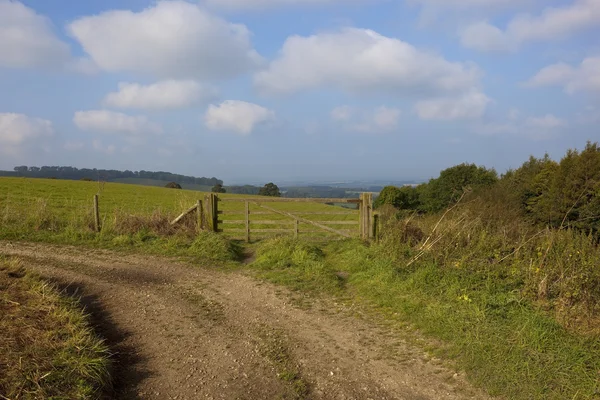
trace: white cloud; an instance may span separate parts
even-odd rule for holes
[[[363,0],[205,0],[206,4],[211,7],[230,10],[237,10],[260,9],[282,6],[301,5],[325,5],[337,3],[348,3],[352,2],[356,3]]]
[[[592,124],[596,124],[600,122],[600,110],[598,107],[591,105],[587,106],[582,112],[577,113],[576,119],[577,123],[585,125]]]
[[[199,83],[193,80],[165,80],[146,86],[135,83],[119,83],[119,91],[110,93],[105,98],[103,102],[106,106],[121,108],[154,109],[170,109],[183,108],[191,105],[203,98],[208,99],[216,97],[217,93],[214,88],[204,87]]]
[[[543,86],[563,86],[565,91],[570,94],[581,91],[595,91],[600,92],[600,57],[591,57],[583,60],[577,68],[564,63],[560,63],[548,66],[539,71],[526,85],[536,87]]]
[[[129,71],[147,73],[166,78],[228,78],[247,71],[260,64],[261,58],[252,47],[250,40],[250,33],[244,25],[230,23],[208,12],[195,4],[177,0],[171,1],[162,0],[151,7],[137,13],[126,10],[108,11],[98,15],[83,17],[70,24],[68,28],[73,37],[77,39],[95,64],[100,68],[107,71]]]
[[[338,32],[317,34],[309,37],[293,36],[288,38],[281,49],[279,58],[270,63],[269,67],[255,76],[255,85],[264,92],[273,93],[288,93],[313,88],[331,87],[354,92],[379,91],[413,95],[425,95],[469,90],[478,85],[480,73],[476,67],[456,62],[449,62],[440,56],[422,51],[398,39],[386,37],[370,30],[347,28]]]
[[[460,33],[461,37],[461,42],[464,47],[480,51],[508,51],[514,49],[515,45],[509,39],[503,31],[486,21],[482,21],[468,26]]]
[[[84,144],[83,142],[77,141],[73,141],[70,140],[66,141],[63,147],[65,150],[72,151],[77,151],[83,149],[85,145]]]
[[[409,3],[419,4],[425,6],[444,8],[464,8],[481,7],[485,8],[499,6],[504,6],[522,3],[524,0],[409,0]]]
[[[83,130],[100,132],[113,133],[139,134],[148,133],[156,134],[162,131],[161,127],[157,124],[149,121],[146,116],[131,116],[121,113],[104,110],[91,110],[89,111],[79,111],[75,113],[73,121],[77,127]]]
[[[245,135],[251,134],[255,127],[260,124],[275,120],[275,113],[271,110],[255,104],[242,101],[228,100],[218,105],[210,105],[206,113],[204,118],[206,126],[211,130],[230,131]]]
[[[532,116],[521,118],[517,116],[512,119],[509,112],[509,120],[500,122],[496,121],[476,125],[474,131],[479,134],[491,136],[492,135],[517,135],[523,137],[528,137],[534,139],[546,139],[555,135],[560,132],[561,128],[568,126],[568,122],[566,120],[559,118],[552,114],[547,114],[543,116]]]
[[[525,122],[525,126],[535,128],[549,129],[553,129],[563,127],[567,125],[566,121],[555,116],[551,114],[546,115],[541,117],[532,117],[528,118]]]
[[[104,153],[108,155],[112,155],[114,154],[116,150],[116,146],[111,144],[112,145],[106,145],[106,146],[99,140],[96,139],[92,141],[92,145],[93,149],[99,152]]]
[[[382,106],[375,110],[373,117],[373,121],[376,126],[382,129],[391,129],[397,127],[401,112],[399,109]]]
[[[347,121],[351,119],[353,112],[353,111],[352,107],[345,105],[347,106],[340,106],[333,109],[330,114],[332,120],[337,121]]]
[[[491,100],[484,94],[478,91],[474,91],[457,97],[446,97],[420,101],[415,106],[415,110],[420,118],[426,120],[447,120],[476,119],[483,115],[488,104]]]
[[[356,107],[344,105],[335,108],[331,111],[330,116],[333,121],[340,124],[344,130],[367,133],[376,133],[389,132],[397,127],[401,114],[401,110],[397,108],[382,106],[372,110],[362,110]]]
[[[538,16],[523,14],[518,15],[511,20],[504,31],[484,21],[476,23],[460,32],[462,44],[466,47],[482,51],[494,51],[515,49],[524,42],[562,39],[582,31],[600,26],[600,0],[577,0],[572,4],[562,7],[548,7]]]
[[[0,67],[8,67],[15,68],[48,66],[53,67],[60,67],[67,63],[70,58],[70,51],[68,45],[58,39],[54,32],[51,22],[45,17],[38,14],[33,10],[18,2],[14,1],[0,0]]]
[[[0,113],[0,152],[10,153],[28,142],[33,140],[54,135],[54,129],[51,121],[43,119],[30,117],[24,114],[10,113]]]

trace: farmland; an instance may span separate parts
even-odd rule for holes
[[[166,189],[158,187],[142,186],[114,183],[106,183],[20,178],[0,178],[0,220],[2,224],[0,235],[5,238],[21,238],[60,241],[67,243],[76,243],[82,241],[108,244],[114,238],[123,234],[136,234],[141,226],[133,227],[131,232],[127,231],[127,222],[134,217],[148,222],[152,220],[171,233],[180,233],[179,238],[185,237],[185,226],[178,231],[168,229],[168,222],[203,198],[205,193],[195,191]],[[279,211],[309,212],[305,219],[317,221],[357,221],[357,215],[352,215],[352,210],[346,210],[350,215],[318,215],[314,213],[343,209],[323,204],[297,203],[276,203],[271,206]],[[220,202],[220,209],[226,213],[219,218],[226,220],[240,220],[239,215],[233,215],[244,211],[244,202]],[[93,235],[92,198],[98,192],[102,225],[101,235]],[[255,228],[285,228],[291,230],[290,219],[280,214],[273,214],[264,219],[274,221],[281,221],[281,225],[256,225]],[[222,199],[247,198],[259,200],[259,196],[221,194]],[[193,218],[187,220],[188,234],[195,229]],[[256,204],[251,204],[250,212],[261,211]],[[308,229],[308,224],[300,224],[300,229]],[[241,225],[231,224],[229,228],[240,228]]]
[[[28,260],[35,254],[44,254],[31,265],[48,272],[43,260],[54,252],[78,253],[76,266],[67,267],[68,273],[60,266],[72,258],[53,260],[52,273],[84,280],[92,288],[103,275],[93,271],[107,259],[115,266],[119,252],[176,256],[197,266],[215,267],[234,275],[249,276],[291,289],[298,307],[309,307],[318,299],[329,299],[362,315],[374,317],[395,330],[391,337],[401,337],[445,361],[446,367],[466,372],[468,380],[488,393],[515,399],[593,398],[598,389],[597,372],[600,368],[600,345],[593,296],[576,298],[564,282],[546,282],[551,296],[539,297],[540,283],[545,277],[529,267],[543,255],[549,262],[548,275],[554,265],[561,266],[564,280],[572,284],[585,272],[598,258],[598,249],[593,240],[574,231],[542,231],[520,219],[506,202],[499,204],[476,197],[457,205],[441,215],[433,214],[398,219],[396,212],[382,210],[383,224],[379,243],[366,243],[355,238],[316,243],[294,238],[293,234],[243,245],[226,234],[198,233],[194,215],[172,228],[168,222],[205,195],[199,192],[119,184],[14,178],[1,178],[0,183],[0,238],[74,245],[78,247],[47,249],[42,243],[32,251],[26,248],[4,249]],[[311,392],[311,371],[295,368],[288,345],[285,350],[268,350],[264,354],[284,352],[286,357],[277,355],[275,363],[289,379],[285,387],[300,398]],[[269,203],[269,207],[304,215],[311,220],[356,221],[356,214],[315,214],[343,208],[304,202],[300,203]],[[160,267],[173,261],[159,258],[156,265],[147,260],[123,264],[121,275],[131,284],[166,280]],[[221,308],[211,305],[220,299],[201,300],[209,294],[204,290],[191,296],[212,321],[221,321]],[[221,219],[239,220],[245,202],[223,201]],[[92,197],[99,192],[102,232],[94,233],[91,213]],[[94,246],[117,252],[102,255],[89,266],[84,253]],[[289,224],[289,218],[276,213],[264,218]],[[581,288],[592,294],[594,289],[581,281]],[[378,339],[378,345],[388,346],[387,339]],[[222,199],[237,199],[235,195],[224,194]],[[251,211],[260,212],[261,208],[252,203]],[[262,327],[256,334],[264,342]],[[279,340],[267,341],[279,348]],[[563,249],[572,246],[571,255]],[[572,307],[563,307],[568,299]],[[396,357],[391,349],[387,357]],[[405,348],[398,356],[407,356]]]

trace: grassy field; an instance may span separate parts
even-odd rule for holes
[[[364,243],[356,239],[314,243],[294,239],[289,235],[244,246],[229,239],[235,235],[196,233],[194,216],[176,228],[168,228],[168,221],[203,197],[199,192],[108,183],[101,189],[97,183],[13,178],[0,178],[0,239],[36,240],[97,246],[189,257],[197,263],[228,265],[245,269],[262,278],[308,293],[333,295],[366,308],[395,324],[400,324],[429,338],[429,349],[467,372],[472,382],[492,393],[512,399],[600,399],[600,342],[597,297],[599,275],[593,267],[600,258],[600,250],[592,239],[576,232],[546,230],[523,222],[509,210],[487,208],[486,203],[469,202],[466,207],[458,207],[441,220],[439,216],[402,219],[388,218],[380,243]],[[349,215],[318,215],[312,213],[342,211],[339,207],[307,203],[268,204],[277,210],[290,211],[312,220],[357,221],[356,212]],[[242,221],[244,203],[223,201],[221,220]],[[99,192],[103,226],[99,235],[90,229],[92,196]],[[289,223],[289,219],[279,214],[260,215],[256,218]],[[250,249],[257,252],[255,261],[248,265],[238,263]],[[252,204],[251,213],[265,211]],[[243,224],[233,223],[225,226],[238,229]],[[273,228],[277,224],[263,224],[256,227]],[[224,194],[223,199],[240,197]]]
[[[0,397],[4,399],[88,399],[101,398],[104,390],[110,385],[110,363],[108,349],[90,328],[87,317],[82,313],[80,305],[74,300],[61,294],[56,288],[22,268],[18,259],[0,258],[0,353]]]
[[[195,232],[194,217],[190,216],[179,227],[171,228],[167,223],[206,195],[201,192],[122,184],[109,182],[101,185],[95,182],[17,178],[0,178],[0,238],[13,239],[43,240],[66,243],[94,242],[99,244],[128,243],[127,235],[131,240],[146,241],[167,236],[183,242],[186,237],[190,240]],[[315,221],[356,222],[351,225],[333,226],[337,229],[352,229],[354,234],[358,234],[358,212],[346,209],[349,215],[317,215],[309,213],[319,212],[344,211],[340,208],[322,204],[294,203],[275,203],[268,206],[278,210],[299,213],[304,218]],[[244,203],[223,201],[219,207],[224,213],[219,219],[226,221],[225,232],[229,238],[243,238],[242,234],[227,231],[244,228],[244,224],[232,224],[226,222],[243,220]],[[291,219],[279,214],[251,216],[253,220],[268,220],[264,225],[251,222],[252,229],[286,229],[292,234],[293,225]],[[99,196],[102,231],[100,235],[93,233],[92,200],[97,192]],[[221,194],[222,199],[241,198],[251,198],[259,200],[260,196]],[[250,207],[251,213],[268,212],[252,203]],[[309,224],[300,223],[300,230],[314,229]],[[266,232],[251,235],[258,238],[273,234]]]
[[[154,179],[134,178],[119,178],[111,181],[111,182],[138,185],[158,187],[164,188],[170,181],[166,181]],[[206,185],[202,185],[183,183],[181,185],[183,189],[197,191],[211,191],[211,186]]]

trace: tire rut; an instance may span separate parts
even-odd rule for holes
[[[167,258],[146,256],[77,247],[0,241],[0,253],[21,258],[27,267],[56,282],[71,294],[79,295],[96,322],[97,328],[116,352],[115,389],[108,397],[122,399],[296,399],[481,399],[487,397],[466,383],[463,377],[427,359],[423,352],[406,343],[400,333],[342,312],[335,312],[336,304],[331,300],[319,300],[309,309],[297,307],[286,290],[257,281],[239,272],[224,272],[210,268],[199,268]]]

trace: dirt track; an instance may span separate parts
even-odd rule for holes
[[[288,291],[259,282],[241,273],[224,273],[215,269],[197,268],[165,258],[125,254],[65,246],[0,242],[0,254],[19,256],[31,268],[80,296],[92,314],[100,332],[116,352],[115,392],[109,397],[123,399],[294,399],[480,399],[486,397],[473,389],[459,376],[426,357],[424,353],[403,341],[399,333],[355,317],[341,309],[331,300],[311,301],[311,307],[300,307]]]

